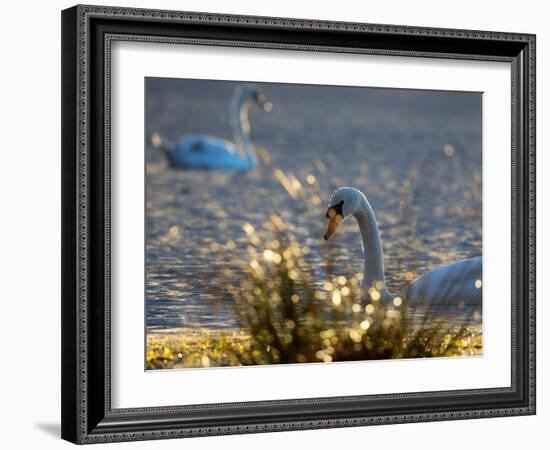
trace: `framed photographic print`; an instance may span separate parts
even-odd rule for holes
[[[62,12],[62,185],[63,189],[62,352],[62,437],[76,443],[87,443],[535,414],[535,35],[89,6],[76,6]]]

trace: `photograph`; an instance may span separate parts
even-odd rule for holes
[[[144,81],[145,115],[145,220],[145,295],[145,370],[206,368],[241,366],[483,356],[482,195],[483,92],[345,86],[145,77]]]

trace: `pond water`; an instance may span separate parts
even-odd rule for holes
[[[363,258],[359,233],[355,220],[346,221],[328,244],[322,238],[326,224],[325,213],[330,194],[339,186],[353,186],[364,192],[376,213],[382,235],[387,284],[391,292],[398,292],[407,282],[407,271],[419,275],[440,265],[481,254],[482,232],[481,188],[481,93],[476,93],[268,84],[256,84],[273,104],[273,111],[251,110],[250,119],[255,143],[272,161],[250,172],[217,172],[176,170],[169,168],[162,154],[146,141],[146,325],[149,332],[166,332],[182,328],[224,329],[237,327],[232,307],[220,300],[220,271],[233,261],[246,259],[247,237],[242,227],[247,222],[259,231],[272,214],[280,216],[300,242],[311,249],[307,259],[322,280],[327,245],[337,274],[348,276],[362,271]],[[148,136],[155,132],[172,139],[187,133],[204,133],[232,140],[229,103],[238,83],[189,80],[147,79],[146,126]],[[462,312],[449,310],[447,319],[459,321]],[[296,179],[290,192],[281,181]]]

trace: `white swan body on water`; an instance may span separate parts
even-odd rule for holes
[[[329,220],[324,239],[328,240],[335,232],[342,221],[351,216],[355,217],[358,223],[362,239],[365,258],[363,280],[363,288],[367,290],[372,287],[382,287],[379,291],[380,296],[383,301],[391,301],[397,296],[412,304],[441,305],[481,306],[482,298],[482,257],[476,257],[441,266],[420,276],[395,297],[387,291],[385,280],[382,245],[379,229],[373,210],[364,194],[356,188],[344,187],[337,190],[332,194],[326,216]]]
[[[251,139],[251,128],[248,118],[249,109],[254,105],[258,105],[265,111],[271,111],[272,105],[254,86],[246,86],[237,88],[231,110],[234,132],[234,142],[203,134],[188,134],[183,136],[178,143],[173,143],[156,133],[152,135],[152,142],[154,146],[162,150],[165,154],[171,167],[183,169],[218,170],[250,170],[255,168],[258,163],[254,144]]]

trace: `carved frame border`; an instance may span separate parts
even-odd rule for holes
[[[65,94],[74,104],[64,102],[64,127],[73,126],[71,132],[63,130],[63,158],[69,153],[76,153],[63,169],[63,187],[76,190],[64,197],[63,223],[72,233],[64,239],[63,262],[63,285],[64,339],[74,339],[73,344],[63,346],[63,376],[74,378],[63,390],[62,436],[76,443],[90,443],[322,428],[534,414],[535,410],[535,81],[535,35],[524,34],[340,22],[249,16],[242,16],[79,5],[64,12],[64,59],[76,64],[65,74],[65,79],[73,78],[72,93]],[[513,176],[512,195],[523,196],[527,213],[523,230],[527,243],[525,250],[527,256],[525,280],[528,290],[525,334],[528,350],[524,363],[526,371],[528,397],[514,407],[490,407],[450,411],[296,420],[239,425],[222,425],[181,427],[168,425],[154,429],[143,429],[138,420],[131,430],[116,428],[118,418],[150,413],[168,414],[194,409],[206,410],[219,407],[284,406],[336,402],[348,399],[343,397],[243,403],[239,404],[162,407],[112,410],[110,400],[110,87],[111,43],[117,40],[204,45],[235,46],[274,49],[394,55],[400,56],[507,61],[512,64],[512,173],[516,170],[514,154],[526,161],[525,179],[519,189]],[[222,26],[242,25],[250,30],[264,28],[279,30],[318,30],[345,33],[374,33],[384,36],[418,36],[521,43],[528,54],[524,61],[508,56],[406,50],[287,44],[241,40],[154,37],[142,34],[105,34],[104,39],[104,62],[105,74],[104,97],[104,199],[105,203],[104,228],[105,297],[104,334],[105,356],[104,423],[90,423],[89,378],[90,322],[89,268],[90,240],[90,137],[88,133],[90,125],[90,21],[95,18],[120,19],[135,19],[145,22]],[[500,393],[514,391],[516,382],[515,363],[516,347],[512,342],[512,384],[510,388],[367,396],[361,396],[362,400],[405,399],[419,399],[427,395],[472,396],[481,393]],[[513,99],[521,88],[525,93],[527,117],[519,111]],[[515,249],[519,212],[513,202],[512,215],[512,245]],[[512,300],[515,301],[516,260],[513,256],[512,267]],[[77,277],[72,283],[65,283],[70,275]],[[516,326],[515,311],[513,307],[512,328]],[[523,80],[517,80],[517,73],[523,73]],[[74,319],[74,323],[65,324],[65,319]]]

